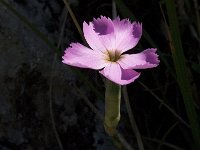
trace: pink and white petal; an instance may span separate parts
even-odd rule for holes
[[[93,22],[94,27],[94,31],[100,35],[105,35],[110,34],[114,32],[114,28],[112,20],[109,18],[107,18],[103,16],[100,16],[102,17],[95,19],[94,17],[92,24]]]
[[[86,40],[89,45],[93,50],[103,52],[103,54],[106,50],[106,48],[103,44],[99,37],[98,33],[95,32],[94,29],[93,23],[91,21],[88,25],[85,21],[83,24],[83,30],[84,36]]]
[[[106,66],[103,70],[99,71],[100,73],[108,79],[112,81],[117,84],[121,85],[125,85],[130,83],[132,82],[140,76],[140,73],[137,72],[133,70],[123,70],[118,63],[112,62],[110,62],[110,64]]]
[[[113,22],[115,31],[116,41],[116,48],[117,50],[120,54],[130,49],[131,49],[136,46],[141,37],[142,33],[142,24],[135,22],[131,23],[128,19],[124,19],[120,21],[119,17],[117,17]]]
[[[118,61],[117,61],[123,69],[141,69],[152,68],[158,66],[160,61],[159,62],[158,55],[156,53],[157,49],[155,48],[151,48],[147,49],[140,53],[136,54],[126,54],[122,55]]]
[[[96,51],[90,49],[86,47],[81,44],[77,43],[73,43],[69,45],[72,47],[67,48],[63,57],[62,56],[63,60],[62,62],[69,65],[78,67],[83,68],[99,69],[100,69],[104,68],[107,64],[105,60],[105,55],[103,53]]]
[[[114,28],[112,20],[109,18],[107,18],[103,16],[100,16],[102,17],[96,19],[94,18],[93,22],[92,22],[94,26],[94,30],[99,36],[99,38],[101,42],[104,46],[106,49],[107,50],[111,50],[109,51],[115,50],[115,41],[116,41],[114,33]]]
[[[116,48],[116,43],[115,36],[112,32],[111,34],[103,35],[99,36],[99,38],[106,49],[106,50],[111,51],[115,51],[116,50],[115,46]]]
[[[121,78],[123,82],[123,86],[124,85],[134,82],[140,75],[140,73],[135,71],[136,70],[126,69],[127,70],[122,69],[122,78]]]

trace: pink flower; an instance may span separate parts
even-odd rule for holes
[[[84,36],[90,48],[86,47],[79,43],[72,43],[65,51],[62,62],[69,65],[78,67],[83,68],[89,68],[97,70],[104,76],[110,80],[120,85],[124,85],[128,84],[132,82],[140,76],[140,73],[132,69],[141,69],[152,68],[158,66],[159,62],[158,56],[156,53],[157,48],[149,48],[140,53],[134,54],[123,54],[127,51],[135,47],[140,39],[142,34],[142,24],[135,22],[132,23],[127,19],[120,20],[119,16],[116,19],[112,20],[103,16],[99,17],[88,24],[85,21],[83,24],[83,28]]]

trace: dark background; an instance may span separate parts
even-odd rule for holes
[[[52,122],[52,111],[56,129],[60,138],[62,145],[65,150],[79,150],[83,149],[90,150],[113,150],[117,149],[111,138],[106,135],[103,128],[103,124],[93,111],[87,105],[78,91],[79,89],[100,111],[103,115],[104,109],[104,85],[101,77],[96,71],[92,70],[75,68],[62,64],[61,57],[65,49],[72,42],[82,42],[77,30],[70,16],[64,8],[64,4],[62,0],[7,0],[6,2],[18,12],[14,13],[1,2],[0,5],[0,109],[0,150],[59,150],[60,148],[55,133]],[[134,15],[137,21],[142,22],[144,29],[151,37],[158,47],[160,55],[165,58],[170,67],[166,67],[161,58],[160,65],[156,68],[148,70],[142,70],[142,75],[137,81],[127,86],[131,105],[138,127],[143,138],[144,145],[146,150],[169,150],[174,149],[191,150],[193,144],[191,132],[169,109],[174,111],[186,122],[188,122],[183,101],[176,79],[172,74],[175,74],[169,42],[165,28],[165,23],[161,9],[166,13],[166,9],[161,1],[153,0],[123,0],[124,3]],[[190,73],[188,80],[190,80],[192,85],[197,106],[199,103],[199,62],[200,58],[199,51],[199,43],[195,37],[197,30],[192,18],[194,13],[192,9],[188,9],[183,1],[176,1],[178,18],[179,20],[183,46],[187,62],[187,66]],[[71,7],[81,27],[84,20],[87,22],[102,15],[112,18],[112,2],[109,0],[71,0]],[[134,134],[131,128],[128,116],[124,102],[122,97],[121,122],[120,120],[119,130],[131,146],[137,150],[137,142]],[[144,37],[143,35],[137,47],[131,51],[141,51],[144,49],[152,47]],[[35,27],[60,50],[57,51],[51,47],[45,41],[42,36],[35,31]],[[32,24],[28,27],[25,20],[17,18],[17,13],[21,14],[27,20]],[[93,91],[97,91],[101,94],[99,96]],[[82,72],[81,77],[76,71]],[[122,14],[118,13],[121,18],[124,18]],[[91,84],[96,88],[94,89],[89,86]],[[164,104],[170,107],[168,110]],[[195,32],[191,32],[193,28]],[[173,144],[172,148],[169,144]],[[152,93],[156,94],[157,98]]]

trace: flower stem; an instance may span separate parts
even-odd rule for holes
[[[116,135],[116,129],[118,125],[120,118],[120,111],[121,93],[121,86],[112,82],[113,81],[107,80],[106,81],[105,89],[106,87],[105,96],[105,113],[104,126],[105,130],[108,135],[112,136]]]

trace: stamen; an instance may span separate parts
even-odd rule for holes
[[[109,56],[109,61],[114,62],[116,62],[120,57],[120,56],[117,52],[116,54],[116,50],[112,51],[107,51]]]

